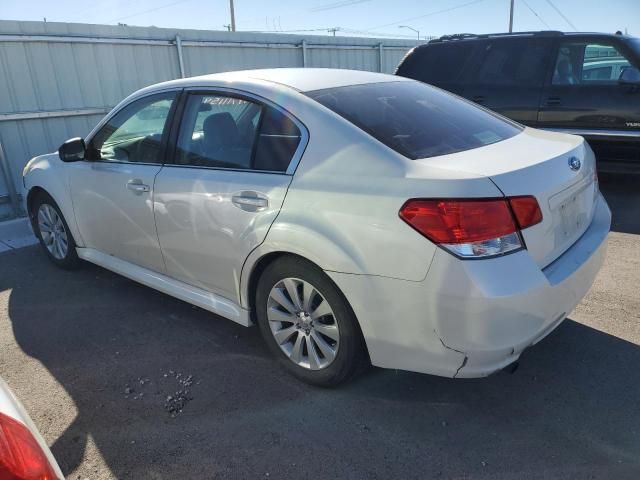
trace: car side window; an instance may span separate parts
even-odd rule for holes
[[[616,84],[623,71],[631,66],[630,62],[613,46],[609,45],[583,42],[571,43],[563,43],[559,48],[554,70],[552,84],[560,85]]]
[[[285,172],[287,169],[301,141],[301,133],[299,129],[296,125],[287,115],[273,107],[266,107],[259,132],[256,148],[253,168],[257,170],[264,170]]]
[[[122,109],[105,124],[96,134],[91,141],[88,148],[88,158],[92,160],[122,162],[147,163],[162,163],[162,140],[171,108],[176,96],[176,92],[168,92],[149,96],[133,102]]]
[[[274,108],[241,97],[213,94],[190,94],[187,99],[178,138],[175,160],[176,165],[185,165],[218,168],[262,170],[285,172],[300,142],[300,132],[296,125],[284,114]]]
[[[541,85],[544,81],[544,75],[546,55],[546,46],[544,42],[528,39],[509,39],[485,42],[484,55],[479,55],[479,66],[474,83],[506,86],[511,85]]]

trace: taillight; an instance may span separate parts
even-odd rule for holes
[[[531,196],[521,196],[517,197],[510,197],[508,200],[510,204],[517,222],[520,229],[524,229],[534,225],[542,221],[542,213],[535,197]]]
[[[415,199],[407,201],[398,213],[402,219],[420,233],[435,243],[445,248],[461,258],[476,258],[493,256],[515,251],[524,248],[518,231],[539,222],[543,219],[535,197],[513,197],[511,198],[464,199]]]
[[[54,480],[58,478],[55,473],[42,449],[27,427],[23,424],[12,418],[0,413],[0,480]]]

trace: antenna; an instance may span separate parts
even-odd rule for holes
[[[509,26],[509,33],[512,33],[513,29],[513,22],[514,10],[514,6],[515,0],[510,0],[510,7]]]

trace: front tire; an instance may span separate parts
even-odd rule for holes
[[[43,192],[38,194],[32,205],[31,214],[33,228],[40,243],[49,259],[55,264],[61,268],[66,269],[76,269],[80,264],[80,260],[76,252],[76,244],[71,234],[67,223],[58,206],[51,196]]]
[[[366,363],[364,342],[355,315],[343,294],[325,273],[315,265],[303,259],[290,256],[278,259],[269,265],[261,275],[256,292],[256,315],[261,333],[269,348],[286,370],[304,382],[323,387],[335,386],[353,377]]]

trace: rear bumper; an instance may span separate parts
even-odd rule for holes
[[[536,343],[556,328],[588,292],[604,260],[611,215],[604,199],[600,194],[592,224],[576,243],[551,265],[541,270],[526,251],[488,260],[462,261],[441,250],[436,252],[426,278],[420,283],[380,277],[349,275],[328,272],[349,299],[360,322],[373,364],[381,367],[402,369],[451,377],[482,377],[498,371],[517,359],[524,349]]]

